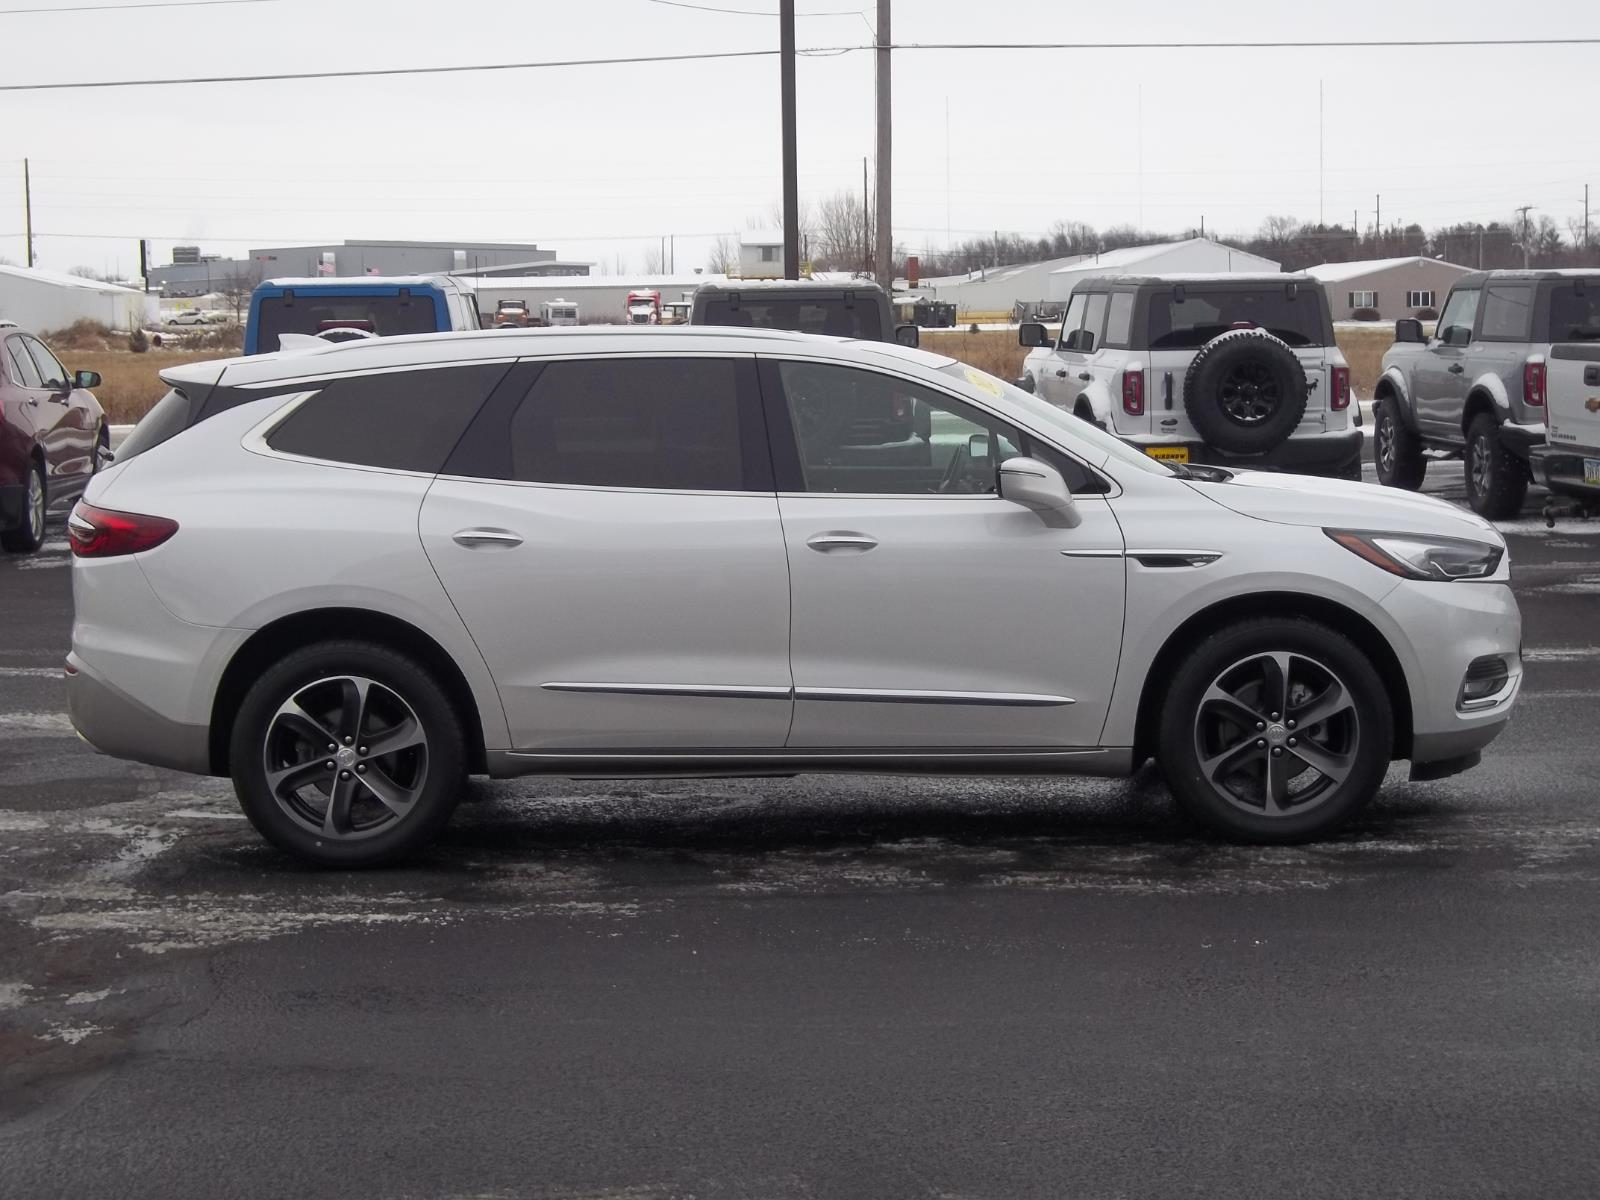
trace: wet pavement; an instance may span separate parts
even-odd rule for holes
[[[1547,531],[1533,518],[1507,526],[1531,655],[1519,715],[1475,772],[1417,785],[1397,766],[1377,805],[1340,838],[1303,848],[1237,848],[1202,838],[1175,817],[1153,772],[1128,780],[815,777],[767,781],[475,782],[441,843],[407,866],[355,875],[305,870],[259,843],[227,785],[98,757],[71,733],[59,673],[71,614],[65,543],[0,569],[0,1196],[697,1197],[1592,1196],[1600,1186],[1600,803],[1598,799],[1600,523]],[[1459,489],[1459,466],[1441,464],[1429,488]]]

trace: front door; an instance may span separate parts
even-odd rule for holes
[[[1083,293],[1074,294],[1067,307],[1055,347],[1042,364],[1042,377],[1036,381],[1038,394],[1056,406],[1070,411],[1083,385],[1076,377],[1086,370],[1088,356],[1075,349],[1083,321],[1087,298]]]
[[[1471,381],[1467,369],[1468,348],[1471,344],[1480,294],[1477,287],[1452,291],[1441,315],[1435,335],[1418,357],[1413,374],[1414,405],[1419,428],[1426,435],[1461,441],[1463,436],[1460,423],[1465,399]]]
[[[1084,494],[1077,529],[1051,529],[1036,514],[994,494],[997,463],[1022,452],[1050,457],[1088,489],[1097,481],[1081,466],[959,399],[892,375],[833,364],[782,360],[765,368],[763,384],[783,400],[769,405],[792,590],[791,656],[796,712],[788,745],[799,748],[1057,749],[1098,745],[1120,653],[1125,585],[1121,532],[1103,496]],[[932,413],[928,450],[918,457],[892,441],[872,446],[861,439],[874,414],[907,408],[916,402]]]
[[[784,745],[792,712],[788,659],[790,583],[752,358],[660,357],[555,360],[540,367],[531,387],[493,396],[426,497],[419,520],[423,545],[498,685],[515,749],[529,751],[777,749]]]

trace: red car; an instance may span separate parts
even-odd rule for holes
[[[38,337],[6,323],[0,326],[0,547],[7,551],[25,553],[37,550],[44,540],[46,508],[75,502],[109,450],[109,436],[102,408],[89,389],[100,384],[100,375],[90,371],[69,373]]]

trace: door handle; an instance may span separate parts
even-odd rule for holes
[[[1055,373],[1058,378],[1065,378],[1068,374],[1067,370],[1063,369],[1058,369]]]
[[[1078,380],[1086,382],[1092,382],[1093,378],[1092,374],[1088,372],[1081,372],[1078,376]]]
[[[509,548],[522,544],[523,538],[513,532],[501,529],[483,528],[460,530],[453,535],[453,540],[459,545],[469,548],[484,546],[501,546]]]
[[[826,553],[837,550],[852,550],[864,552],[877,546],[877,540],[861,533],[849,531],[830,531],[817,534],[808,539],[806,543],[808,547],[819,552]]]
[[[1449,373],[1460,375],[1464,372],[1464,367],[1458,363],[1450,365],[1447,369]]]

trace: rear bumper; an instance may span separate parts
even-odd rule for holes
[[[1264,470],[1297,473],[1336,472],[1360,458],[1365,435],[1359,427],[1302,437],[1291,437],[1272,450],[1262,455],[1235,455],[1198,441],[1178,441],[1136,436],[1125,439],[1138,450],[1146,452],[1153,447],[1185,447],[1192,462],[1244,470]]]
[[[26,486],[21,484],[0,485],[0,530],[10,531],[21,527],[25,518],[27,497]]]
[[[210,773],[208,727],[184,724],[163,717],[95,674],[76,654],[69,654],[67,680],[69,717],[80,736],[104,754],[196,774]]]
[[[1546,444],[1534,447],[1529,453],[1530,469],[1536,480],[1543,482],[1552,492],[1592,501],[1600,501],[1600,485],[1585,482],[1584,459],[1600,459],[1600,449],[1587,450],[1564,446],[1553,446]]]
[[[1513,454],[1525,461],[1530,461],[1534,449],[1546,446],[1546,428],[1541,424],[1524,424],[1507,420],[1500,425],[1500,437],[1503,445]]]

